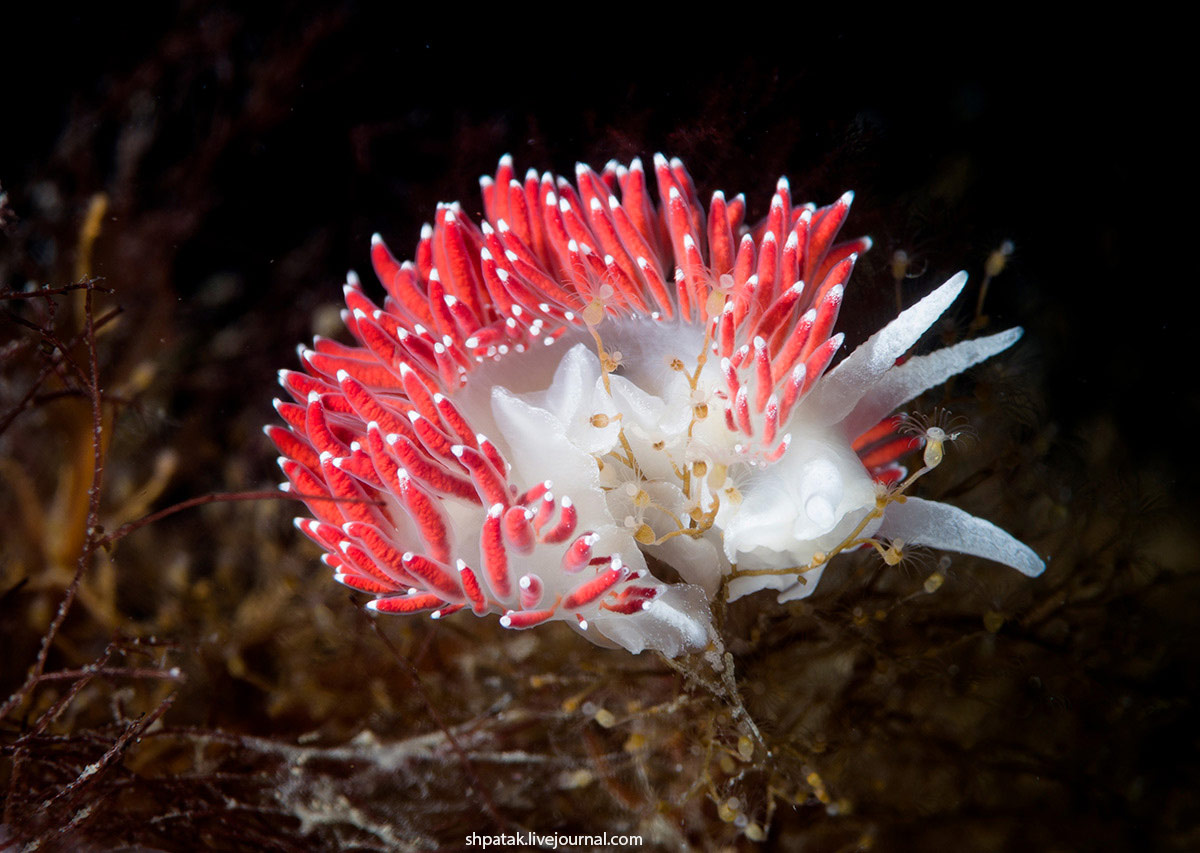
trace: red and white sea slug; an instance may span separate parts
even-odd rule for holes
[[[357,345],[319,339],[299,352],[305,370],[280,373],[292,402],[276,402],[286,426],[269,426],[290,489],[305,497],[314,518],[297,519],[297,526],[320,545],[338,581],[376,597],[367,605],[378,612],[497,613],[509,629],[564,619],[595,642],[673,655],[705,647],[711,638],[708,600],[722,589],[731,599],[768,587],[787,600],[811,593],[829,559],[843,550],[871,545],[893,563],[907,542],[980,555],[1036,576],[1044,565],[1034,552],[1001,530],[960,510],[902,494],[916,477],[936,465],[951,434],[935,426],[906,437],[896,407],[1017,341],[1018,328],[896,363],[958,296],[967,277],[961,272],[906,311],[828,371],[844,337],[834,332],[844,289],[868,238],[835,242],[851,204],[850,192],[828,206],[794,205],[787,180],[779,180],[765,221],[747,226],[744,197],[715,193],[706,209],[681,162],[654,158],[654,193],[641,163],[577,169],[575,183],[531,170],[520,181],[508,156],[482,185],[486,221],[477,226],[458,204],[439,205],[434,224],[423,229],[414,262],[399,263],[376,236],[370,257],[387,294],[378,306],[351,274],[343,319]],[[925,465],[909,477],[897,460],[924,443]]]

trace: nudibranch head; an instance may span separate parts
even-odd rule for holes
[[[779,180],[765,221],[747,226],[744,197],[715,193],[706,209],[681,162],[654,157],[655,194],[641,163],[577,168],[575,183],[531,171],[518,180],[508,156],[482,185],[486,221],[476,226],[457,204],[439,205],[434,224],[423,229],[414,262],[398,262],[377,235],[370,256],[387,296],[378,306],[350,274],[343,317],[355,346],[321,338],[299,352],[305,370],[280,372],[292,400],[275,404],[287,426],[268,426],[291,490],[304,497],[313,516],[296,525],[322,547],[338,581],[375,597],[368,606],[379,612],[498,613],[503,627],[521,628],[563,619],[597,643],[675,655],[707,646],[712,632],[708,601],[722,589],[732,598],[770,587],[785,601],[811,593],[829,559],[846,548],[907,542],[981,555],[1037,575],[1042,560],[1007,533],[956,508],[903,495],[951,436],[936,426],[908,436],[897,406],[1010,345],[1021,335],[1018,328],[897,363],[962,290],[965,273],[943,284],[830,369],[844,338],[834,330],[851,271],[870,239],[836,240],[853,202],[849,192],[828,206],[794,205],[787,180]],[[898,460],[924,443],[926,466],[909,476]],[[657,578],[650,565],[669,565],[679,578]]]

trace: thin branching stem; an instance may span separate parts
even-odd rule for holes
[[[268,500],[325,501],[336,503],[359,503],[383,506],[383,501],[363,498],[341,498],[327,495],[305,494],[272,490],[228,493],[212,493],[188,499],[124,524],[114,531],[96,540],[97,547],[106,549],[119,540],[139,529],[185,510],[208,504],[226,502],[252,502]]]

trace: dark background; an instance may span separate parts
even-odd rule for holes
[[[814,26],[789,39],[757,44],[646,29],[578,30],[509,22],[486,34],[408,21],[369,3],[291,4],[285,10],[185,3],[153,5],[130,16],[45,5],[3,39],[8,72],[0,178],[18,201],[34,179],[51,175],[79,194],[125,180],[123,204],[183,220],[156,225],[170,247],[170,286],[186,301],[219,274],[237,281],[222,309],[237,315],[334,298],[342,270],[367,267],[368,235],[379,229],[403,257],[439,199],[475,204],[478,175],[492,172],[499,153],[513,153],[519,173],[529,167],[569,174],[574,164],[664,152],[684,159],[701,188],[747,192],[751,216],[762,213],[777,175],[790,176],[795,197],[823,202],[852,187],[858,192],[854,226],[877,240],[871,262],[882,271],[895,248],[905,248],[931,277],[969,266],[976,278],[985,254],[1007,237],[1017,246],[1008,278],[988,299],[997,322],[1027,326],[1057,419],[1071,433],[1100,415],[1114,419],[1139,458],[1163,468],[1174,441],[1162,424],[1197,414],[1195,390],[1162,385],[1158,402],[1148,390],[1184,354],[1179,300],[1187,289],[1163,258],[1181,245],[1173,215],[1184,177],[1171,99],[1181,56],[1139,30],[1028,27],[1000,16],[953,30],[916,21],[868,20],[843,29]],[[307,330],[302,312],[279,312],[280,344]],[[305,285],[330,281],[324,293],[303,289],[271,267],[290,257]]]
[[[80,222],[94,193],[105,192],[110,203],[92,263],[124,313],[106,356],[121,386],[142,389],[113,468],[140,471],[162,446],[179,450],[173,477],[155,506],[209,492],[263,487],[278,479],[258,425],[271,420],[276,369],[296,366],[295,343],[335,331],[342,276],[351,267],[367,273],[370,234],[380,230],[398,256],[409,256],[437,201],[459,200],[477,217],[478,179],[510,152],[520,174],[530,167],[571,175],[574,165],[663,153],[684,159],[704,197],[714,189],[746,193],[752,222],[763,215],[777,176],[789,175],[795,199],[826,203],[851,187],[857,194],[848,231],[876,239],[851,285],[840,323],[854,344],[895,314],[890,258],[900,248],[914,260],[908,302],[962,267],[978,282],[987,254],[1008,238],[1016,251],[987,296],[992,330],[1023,324],[1027,336],[1008,358],[1021,385],[1016,421],[1038,439],[1040,489],[1078,525],[1112,526],[1107,562],[1146,571],[1146,585],[1110,579],[1116,604],[1075,618],[1076,636],[1046,643],[1046,671],[1086,671],[1089,686],[1064,689],[1062,712],[1072,717],[1054,768],[1056,814],[1038,844],[1185,847],[1195,837],[1195,633],[1181,628],[1194,606],[1195,549],[1187,536],[1197,507],[1189,428],[1200,418],[1188,306],[1195,266],[1179,214],[1192,178],[1183,158],[1180,78],[1187,54],[1163,45],[1163,33],[1130,24],[1055,29],[978,9],[975,23],[877,18],[838,25],[759,21],[755,10],[728,10],[761,30],[753,40],[718,19],[697,35],[661,24],[617,20],[635,10],[599,13],[591,25],[497,17],[475,32],[453,18],[428,26],[367,3],[291,4],[285,8],[185,2],[147,5],[135,15],[47,4],[26,8],[0,30],[5,85],[0,110],[0,181],[13,211],[0,252],[5,287],[71,281]],[[191,704],[181,719],[290,740],[326,721],[315,711],[264,711],[268,691],[236,669],[189,670]],[[1002,847],[1027,829],[979,834],[970,814],[951,812],[959,822],[923,842]],[[179,517],[162,534],[193,551],[211,535],[203,520]],[[145,624],[161,612],[154,594],[125,591],[124,612]],[[921,821],[917,810],[884,819],[893,848]],[[1020,797],[983,814],[1020,824],[1030,812]],[[1121,694],[1139,711],[1115,726],[1107,704]],[[21,661],[36,651],[36,635],[8,635]],[[296,544],[285,522],[269,528],[269,537]],[[19,459],[33,449],[7,438],[3,450]],[[221,559],[206,551],[196,558],[201,576]],[[130,541],[126,566],[150,565]],[[956,319],[969,320],[975,291],[967,292]],[[822,850],[847,842],[835,833],[813,843]],[[153,379],[130,380],[145,363],[155,365]],[[335,645],[331,665],[354,669]],[[771,659],[746,656],[747,673]],[[275,568],[258,560],[260,580]]]

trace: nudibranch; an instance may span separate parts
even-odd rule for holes
[[[715,192],[706,209],[681,161],[654,156],[654,192],[641,162],[577,168],[575,182],[530,170],[521,181],[507,155],[482,183],[484,220],[477,226],[458,203],[439,205],[434,223],[423,228],[414,261],[398,262],[376,235],[370,257],[386,295],[379,306],[351,273],[342,317],[355,345],[319,338],[299,352],[304,371],[281,371],[281,383],[292,399],[275,403],[286,426],[269,425],[289,490],[304,498],[312,515],[295,524],[321,547],[337,581],[374,597],[367,606],[381,613],[496,613],[507,629],[564,619],[595,643],[673,655],[706,647],[712,639],[709,600],[772,589],[783,602],[810,594],[833,556],[870,545],[892,564],[910,544],[983,556],[1034,576],[1045,566],[1032,550],[997,527],[952,506],[905,494],[913,481],[938,463],[953,433],[935,425],[908,435],[897,407],[1016,342],[1019,327],[903,359],[961,292],[967,276],[961,272],[917,302],[830,369],[844,338],[834,331],[846,284],[869,238],[836,241],[852,202],[851,192],[824,207],[794,203],[786,178],[778,182],[765,220],[748,226],[744,197]],[[900,460],[923,446],[922,467],[909,475]]]

